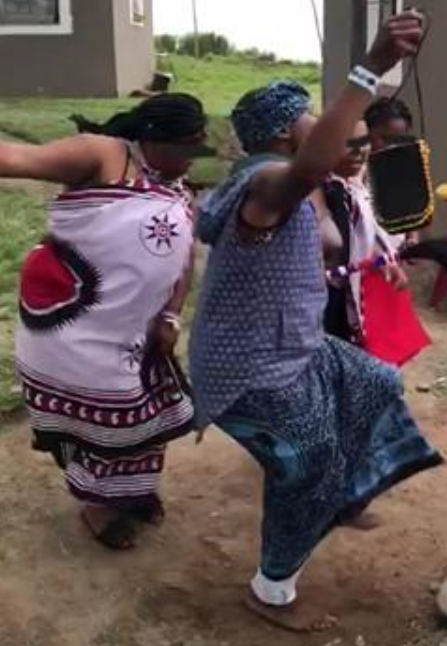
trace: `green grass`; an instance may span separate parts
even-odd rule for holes
[[[185,56],[172,56],[164,61],[164,67],[174,73],[175,81],[171,89],[196,94],[204,103],[210,118],[210,144],[219,148],[219,159],[199,161],[191,174],[196,181],[217,182],[225,175],[227,168],[224,158],[230,130],[228,116],[239,97],[248,90],[266,84],[275,79],[287,78],[301,81],[311,91],[316,108],[320,106],[320,69],[314,64],[275,64],[261,63],[238,57],[214,57],[208,60],[198,60]],[[103,121],[118,111],[128,109],[137,104],[138,99],[59,99],[31,98],[0,101],[0,131],[9,135],[31,143],[38,143],[75,134],[74,126],[69,120],[70,115],[80,113],[93,120]]]
[[[251,61],[237,56],[229,57],[214,57],[208,60],[198,60],[185,56],[171,56],[163,60],[163,67],[174,74],[175,78],[171,90],[189,92],[196,95],[203,101],[207,111],[213,117],[228,117],[239,97],[250,89],[268,84],[270,81],[285,78],[300,81],[310,90],[317,110],[320,105],[320,68],[313,64],[273,64]],[[67,118],[74,113],[81,113],[93,119],[102,120],[118,111],[127,109],[138,102],[138,99],[61,99],[31,98],[29,99],[14,99],[0,101],[0,129],[21,137],[29,141],[46,141],[53,138],[66,136],[74,132],[73,125]]]
[[[238,56],[228,57],[213,57],[208,60],[197,60],[193,58],[182,56],[170,56],[163,62],[165,70],[173,73],[176,80],[173,85],[173,89],[192,93],[196,95],[204,102],[209,114],[217,116],[228,116],[238,99],[248,90],[263,86],[274,80],[287,79],[299,81],[307,87],[311,93],[315,107],[319,109],[321,101],[320,80],[321,70],[316,64],[271,64],[248,60]]]
[[[35,99],[17,99],[0,101],[0,132],[29,143],[42,143],[53,139],[65,137],[75,134],[74,125],[67,119],[71,114],[80,113],[95,121],[103,121],[118,111],[127,109],[137,104],[135,99],[84,100],[46,99],[37,98]],[[223,177],[226,171],[226,166],[220,155],[217,159],[205,160],[198,162],[192,173],[192,178],[198,181],[217,182]],[[211,117],[209,128],[210,144],[222,151],[228,138],[230,127],[227,119],[220,116]]]
[[[0,101],[0,130],[29,142],[43,142],[53,139],[68,136],[75,133],[74,125],[68,120],[69,116],[75,113],[82,113],[94,120],[100,120],[105,119],[118,111],[127,109],[136,104],[136,100],[128,99],[62,99],[26,98],[24,99],[11,99]]]
[[[13,334],[15,325],[17,309],[17,288],[20,265],[25,254],[39,239],[44,231],[45,221],[44,212],[39,198],[23,191],[8,189],[2,189],[0,193],[0,413],[15,410],[20,400],[18,393],[14,390],[15,378],[13,355]]]

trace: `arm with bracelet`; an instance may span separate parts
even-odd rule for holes
[[[180,334],[182,326],[182,311],[192,283],[194,273],[195,253],[194,248],[190,255],[189,261],[185,268],[183,275],[176,285],[171,298],[160,313],[156,323],[150,334],[151,338],[151,342],[157,345],[157,349],[164,355],[172,355]]]
[[[312,127],[310,133],[303,144],[288,163],[281,165],[276,164],[263,169],[253,177],[248,195],[240,216],[248,225],[260,228],[267,226],[275,226],[289,216],[298,203],[321,184],[343,155],[348,140],[357,122],[362,119],[364,112],[377,95],[381,76],[391,69],[402,59],[416,54],[421,36],[422,16],[414,11],[409,11],[390,19],[380,32],[363,66],[356,66],[349,76],[347,86]],[[303,126],[305,121],[301,119]],[[299,137],[300,133],[294,133]]]

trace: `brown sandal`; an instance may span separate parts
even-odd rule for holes
[[[158,527],[163,524],[165,517],[165,511],[163,503],[159,496],[157,494],[153,494],[148,497],[144,506],[132,508],[131,512],[132,516],[141,522]]]
[[[117,551],[122,551],[132,549],[136,546],[136,532],[133,523],[128,519],[122,516],[114,519],[107,523],[105,527],[101,531],[97,532],[88,518],[85,512],[81,512],[81,516],[86,526],[94,538],[101,544],[109,549]]]

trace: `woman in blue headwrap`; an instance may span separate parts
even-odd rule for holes
[[[421,17],[410,11],[389,21],[371,50],[366,67],[354,68],[348,86],[317,123],[309,111],[309,95],[301,86],[285,81],[243,96],[232,116],[237,135],[249,157],[203,205],[198,220],[198,236],[212,247],[191,340],[191,371],[196,393],[197,411],[204,427],[212,421],[250,452],[265,470],[264,510],[261,565],[251,584],[250,606],[265,618],[293,630],[303,630],[326,627],[325,616],[296,602],[296,582],[305,563],[324,536],[348,514],[358,510],[405,475],[441,462],[439,454],[422,438],[403,401],[400,380],[394,370],[341,341],[323,336],[323,314],[326,303],[326,289],[317,217],[307,197],[342,158],[348,138],[377,91],[380,76],[402,58],[415,53],[421,38]],[[398,469],[386,458],[377,469],[368,469],[372,459],[379,465],[382,447],[387,440],[398,448],[401,435],[418,453],[418,463],[411,452],[408,462],[400,460]]]

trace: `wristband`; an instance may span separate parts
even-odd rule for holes
[[[365,68],[361,66],[356,66],[351,72],[348,77],[349,82],[369,92],[373,97],[377,96],[380,84],[380,79],[377,75]]]

